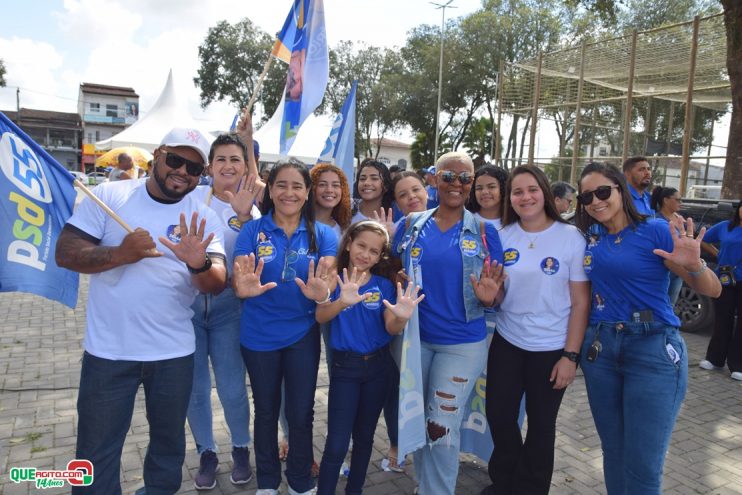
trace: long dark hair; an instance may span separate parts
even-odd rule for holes
[[[486,175],[494,178],[498,181],[500,194],[501,198],[499,208],[499,214],[501,219],[504,214],[505,205],[504,196],[506,185],[509,175],[507,171],[500,167],[489,164],[476,170],[474,180],[466,206],[468,210],[474,213],[481,211],[481,206],[476,199],[475,191],[477,180],[481,176]]]
[[[742,201],[738,201],[734,209],[730,218],[728,226],[728,230],[731,231],[736,227],[742,225],[742,223],[740,220],[740,209],[742,206]]]
[[[360,194],[358,189],[359,181],[363,169],[367,167],[373,167],[378,171],[381,177],[384,190],[382,194],[382,207],[386,210],[391,208],[394,200],[391,175],[386,165],[379,161],[371,159],[367,159],[362,162],[357,171],[356,174],[353,193],[355,198],[360,198]]]
[[[391,258],[391,246],[388,234],[383,225],[375,221],[369,220],[364,220],[355,223],[350,226],[343,235],[340,241],[336,261],[337,269],[337,273],[342,275],[343,269],[349,268],[350,258],[348,247],[353,240],[361,233],[365,231],[373,232],[379,234],[384,240],[382,252],[379,261],[369,270],[373,274],[387,278],[392,281],[395,281],[396,273],[398,268]]]
[[[264,190],[262,202],[260,206],[260,211],[262,215],[266,215],[274,208],[274,204],[269,192],[269,188],[273,186],[280,171],[289,168],[297,170],[302,176],[305,186],[308,190],[308,198],[302,207],[301,212],[301,216],[304,220],[309,242],[308,243],[309,247],[308,252],[313,253],[318,252],[316,240],[313,201],[313,193],[311,177],[304,163],[297,159],[293,158],[289,158],[288,160],[280,161],[272,168],[268,177],[268,183]]]
[[[578,185],[578,192],[582,193],[582,180],[588,175],[592,173],[598,173],[617,185],[622,201],[622,208],[630,224],[637,224],[646,220],[646,217],[638,213],[627,187],[625,176],[618,168],[613,165],[595,162],[591,162],[582,171]],[[585,209],[584,205],[578,200],[575,212],[575,222],[577,227],[584,233],[589,232],[592,225],[599,223],[589,215]]]
[[[529,174],[533,176],[542,192],[544,199],[544,210],[547,217],[556,222],[567,223],[559,214],[556,207],[553,194],[547,177],[543,171],[534,165],[521,165],[514,168],[511,172],[506,184],[505,192],[503,198],[504,204],[504,214],[502,220],[502,226],[506,226],[517,222],[520,218],[514,209],[510,200],[510,196],[512,191],[512,183],[515,177],[522,174]]]
[[[652,209],[659,213],[663,205],[665,199],[672,197],[678,190],[674,188],[670,187],[655,186],[652,191],[651,195],[650,204]]]

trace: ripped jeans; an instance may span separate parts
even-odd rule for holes
[[[478,342],[452,345],[440,345],[421,342],[421,362],[428,444],[414,452],[414,463],[420,495],[454,494],[456,485],[459,463],[460,431],[464,410],[464,406],[479,376],[485,367],[487,358],[487,339]]]

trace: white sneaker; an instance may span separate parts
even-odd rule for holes
[[[742,381],[742,372],[732,372],[731,374],[731,378],[738,381]]]
[[[288,490],[289,495],[313,495],[317,493],[317,488],[315,487],[310,490],[303,492],[298,492],[294,490],[293,490],[289,485]]]
[[[709,361],[705,359],[704,359],[699,362],[699,367],[706,370],[718,370],[722,368],[720,367],[715,365]]]
[[[280,491],[273,489],[258,489],[255,494],[256,495],[278,495]]]

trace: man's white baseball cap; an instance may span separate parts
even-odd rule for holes
[[[169,147],[178,147],[180,146],[189,147],[197,151],[202,158],[204,165],[208,165],[208,157],[210,149],[210,143],[214,138],[210,139],[197,129],[189,128],[174,128],[164,136],[160,144]]]

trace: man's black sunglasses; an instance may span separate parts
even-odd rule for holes
[[[186,172],[190,175],[196,177],[201,176],[204,170],[204,164],[194,162],[171,152],[166,153],[165,161],[166,165],[173,169],[178,169],[185,164],[186,166]]]
[[[599,200],[604,201],[608,199],[611,195],[613,188],[618,188],[618,185],[604,185],[598,187],[592,191],[583,192],[577,196],[578,201],[583,205],[587,205],[591,204],[593,200],[593,196],[597,197]]]

